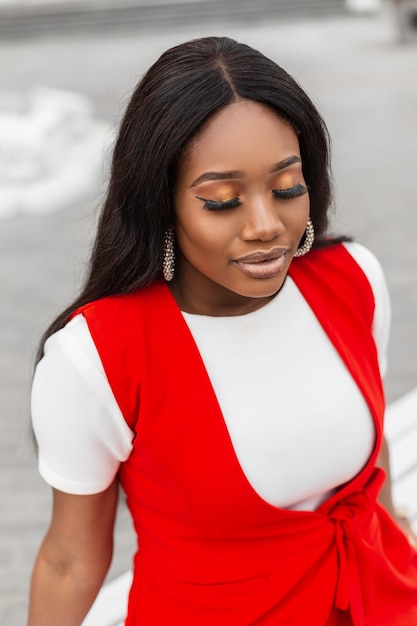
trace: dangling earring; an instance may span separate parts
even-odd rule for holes
[[[309,252],[313,244],[314,240],[314,228],[311,220],[309,217],[307,224],[305,232],[305,239],[304,243],[302,247],[298,248],[294,256],[299,257],[303,256]]]
[[[164,259],[163,260],[163,273],[164,279],[168,282],[172,280],[174,276],[175,266],[174,238],[174,233],[172,229],[168,229],[165,233]]]

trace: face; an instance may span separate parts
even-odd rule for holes
[[[174,196],[175,218],[174,228],[177,246],[175,279],[169,284],[173,294],[183,311],[208,315],[237,315],[252,311],[262,306],[274,296],[282,286],[291,261],[305,230],[309,214],[309,197],[303,176],[298,138],[291,126],[268,107],[252,101],[243,100],[227,106],[213,116],[200,133],[191,141],[179,166]]]

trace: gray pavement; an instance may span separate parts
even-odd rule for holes
[[[393,304],[393,324],[390,354],[390,369],[386,383],[388,400],[392,400],[417,385],[417,198],[416,175],[417,101],[417,42],[401,46],[389,4],[381,13],[364,17],[334,17],[280,22],[276,18],[250,25],[186,25],[150,34],[118,31],[112,34],[76,35],[0,42],[0,88],[23,91],[35,83],[82,92],[92,97],[99,117],[112,123],[118,120],[132,87],[145,68],[168,46],[192,37],[213,33],[230,35],[254,46],[276,59],[304,85],[325,116],[333,139],[333,158],[337,211],[334,221],[336,229],[353,235],[377,254],[385,270]],[[68,302],[81,280],[101,191],[96,199],[52,214],[34,217],[17,217],[0,222],[0,489],[0,626],[24,625],[31,565],[49,519],[50,493],[37,474],[35,453],[31,444],[28,411],[29,389],[33,356],[39,336],[52,316]],[[133,541],[128,517],[122,505],[116,536],[116,554],[110,578],[129,567]]]

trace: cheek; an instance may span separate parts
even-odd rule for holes
[[[307,194],[293,201],[288,201],[288,204],[282,204],[280,211],[280,217],[285,226],[286,230],[295,237],[297,236],[301,237],[305,231],[310,212],[310,202]]]
[[[206,258],[215,253],[219,245],[219,229],[215,228],[212,224],[208,223],[204,220],[185,221],[178,222],[176,230],[177,245],[185,257],[191,259],[191,257],[195,258],[200,257]]]
[[[310,214],[310,199],[308,193],[299,199],[300,203],[300,208],[298,214],[300,218],[299,222],[304,232],[306,225],[308,219]]]
[[[196,214],[193,210],[193,214],[187,213],[178,217],[176,227],[177,243],[180,248],[185,248],[191,246],[196,249],[196,252],[202,251],[206,254],[214,252],[227,242],[230,238],[231,225],[219,215],[215,215],[209,212],[203,212]]]

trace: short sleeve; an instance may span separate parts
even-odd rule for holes
[[[45,345],[45,354],[37,366],[32,386],[31,403],[32,422],[38,446],[39,471],[46,482],[56,489],[73,494],[85,495],[97,493],[107,488],[113,480],[121,463],[127,459],[132,449],[133,434],[125,421],[112,392],[96,349],[83,316],[78,315],[63,328],[48,339]]]
[[[381,374],[382,376],[386,375],[388,364],[388,347],[390,331],[391,317],[391,307],[389,294],[384,274],[381,265],[373,253],[363,246],[355,242],[345,243],[346,248],[356,261],[364,272],[367,277],[373,291],[375,302],[375,308],[372,331],[376,343]]]

